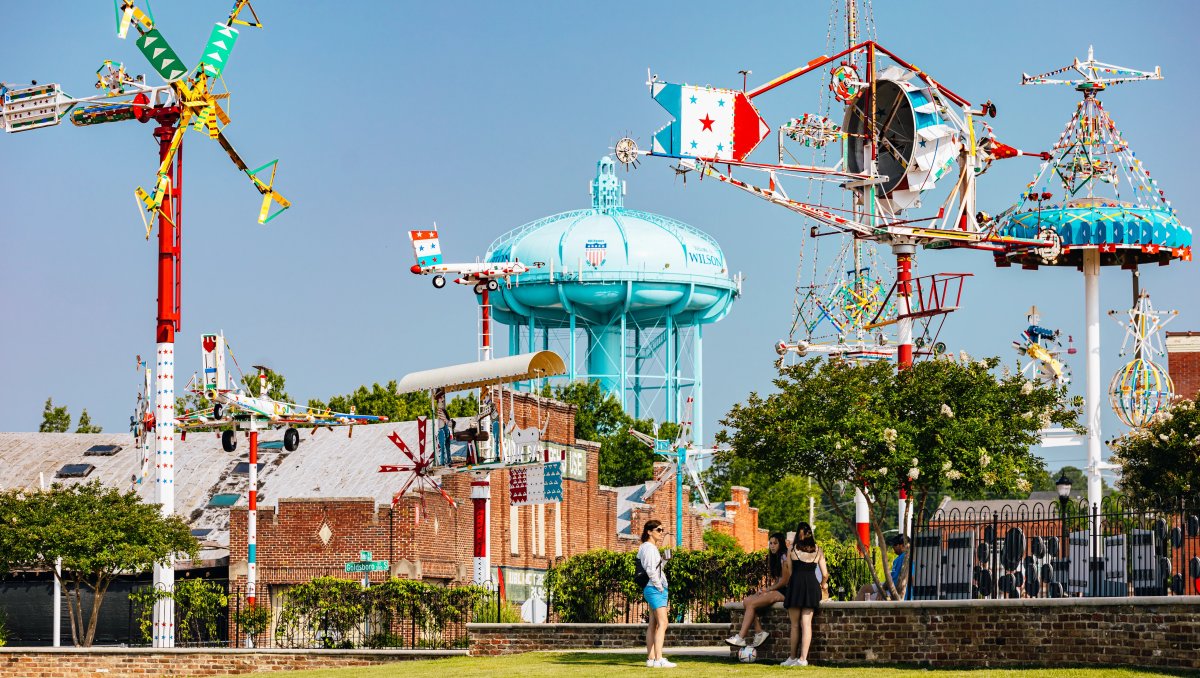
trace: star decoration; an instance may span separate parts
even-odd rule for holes
[[[690,103],[692,104],[696,104],[697,102],[697,97],[695,97],[694,95],[690,97]]]
[[[703,126],[701,131],[713,131],[712,125],[715,121],[706,114],[705,118],[700,120]]]

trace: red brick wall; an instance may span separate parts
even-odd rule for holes
[[[880,602],[826,602],[814,616],[809,661],[820,664],[915,664],[934,667],[985,667],[1098,665],[1187,669],[1200,669],[1200,624],[1195,623],[1200,596],[1175,597],[930,601]],[[789,621],[781,603],[758,615],[769,639],[757,648],[759,661],[780,661],[788,656]],[[740,624],[743,613],[737,603],[732,622]]]
[[[160,650],[137,648],[95,648],[27,649],[0,648],[0,678],[73,678],[86,675],[99,675],[108,678],[144,678],[148,676],[209,676],[368,666],[416,659],[464,655],[465,651],[443,650],[439,651],[267,650],[186,649]]]
[[[1168,354],[1168,371],[1174,383],[1175,391],[1179,395],[1191,399],[1195,399],[1200,391],[1200,332],[1167,332],[1166,346]]]
[[[406,497],[395,507],[375,504],[372,498],[279,499],[278,506],[258,509],[258,580],[262,585],[304,582],[323,574],[357,579],[362,576],[344,574],[344,564],[359,559],[359,551],[371,551],[375,559],[389,559],[393,571],[372,573],[372,582],[394,576],[463,582],[470,581],[474,539],[470,495],[471,474],[453,472],[442,477],[443,487],[459,506],[455,510],[439,496],[427,494],[423,509],[418,498]],[[546,441],[580,448],[587,451],[587,482],[564,479],[562,505],[544,505],[545,552],[535,554],[531,516],[538,507],[519,506],[518,553],[512,554],[508,473],[491,473],[491,559],[493,566],[547,570],[555,562],[555,513],[561,512],[563,558],[596,549],[629,550],[637,548],[643,522],[655,517],[674,529],[675,483],[657,488],[644,506],[633,510],[632,537],[617,535],[617,492],[600,485],[598,475],[599,444],[574,439],[574,406],[526,394],[504,394],[505,420],[511,407],[518,427],[541,426],[549,418]],[[766,548],[767,532],[757,527],[757,509],[750,508],[746,488],[735,488],[733,498],[738,503],[733,520],[712,519],[712,528],[734,536],[748,550]],[[230,515],[230,577],[244,581],[246,554],[246,508],[234,508]],[[703,548],[704,516],[689,511],[685,518],[684,543],[687,548]],[[323,525],[329,525],[330,538],[327,544],[319,537]],[[656,476],[670,467],[664,463],[655,465]],[[414,522],[419,509],[422,520]],[[691,499],[685,488],[685,502]]]

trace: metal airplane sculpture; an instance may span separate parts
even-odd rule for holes
[[[444,263],[436,226],[431,230],[414,230],[409,233],[417,263],[410,268],[412,274],[427,275],[433,274],[433,287],[440,289],[446,286],[445,274],[450,273],[460,275],[453,282],[463,285],[473,285],[476,294],[481,294],[485,291],[496,291],[499,287],[499,281],[528,272],[532,268],[541,268],[544,262],[536,262],[530,265],[517,261],[462,263]]]
[[[285,428],[283,441],[285,450],[294,451],[299,445],[299,433],[295,426],[313,427],[314,435],[317,427],[349,426],[351,436],[353,425],[388,421],[387,417],[338,412],[325,408],[315,408],[278,400],[267,395],[267,377],[270,370],[262,366],[254,366],[259,380],[258,396],[253,394],[244,376],[240,387],[227,375],[225,359],[227,347],[223,334],[207,334],[202,336],[202,376],[194,375],[187,388],[211,406],[185,412],[176,418],[177,427],[186,434],[187,430],[226,428],[221,432],[222,446],[226,452],[234,452],[237,446],[236,429],[249,429],[252,423],[261,428]]]

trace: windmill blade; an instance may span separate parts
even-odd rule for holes
[[[263,28],[262,24],[251,4],[250,0],[237,0],[227,20],[226,25],[231,26],[235,24],[256,28]],[[253,23],[240,18],[241,12],[248,10],[253,18]]]
[[[253,170],[249,169],[238,153],[222,132],[216,136],[217,141],[227,153],[233,163],[252,180],[257,190],[263,195],[263,201],[258,220],[260,224],[268,223],[290,207],[291,203],[273,189],[273,185],[278,163],[277,159],[267,163]],[[258,175],[264,172],[268,167],[271,171],[269,181],[263,181]],[[272,200],[280,206],[274,213],[270,213],[270,207]]]
[[[697,462],[699,454],[689,456],[685,463],[688,474],[693,483],[693,487],[699,494],[702,502],[706,508],[711,508],[711,503],[700,476],[697,466]]]

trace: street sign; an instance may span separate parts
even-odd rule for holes
[[[361,572],[385,571],[389,570],[389,562],[385,560],[381,561],[364,561],[345,563],[345,569],[346,573]]]
[[[360,551],[360,561],[372,561],[372,552],[368,551]]]
[[[667,453],[671,452],[671,440],[656,439],[655,442],[654,449],[656,453]]]

